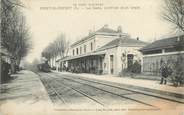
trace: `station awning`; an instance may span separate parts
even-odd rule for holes
[[[92,52],[80,55],[76,56],[68,56],[60,59],[59,61],[66,61],[80,58],[92,56],[96,56],[105,55],[105,51],[100,51],[102,52]]]
[[[64,60],[70,57],[68,56],[64,56],[66,57],[63,57],[55,61],[58,62]]]

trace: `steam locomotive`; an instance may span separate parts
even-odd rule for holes
[[[51,69],[48,63],[48,61],[45,61],[45,62],[37,65],[38,70],[44,72],[51,72]]]

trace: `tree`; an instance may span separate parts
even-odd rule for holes
[[[43,50],[42,55],[44,57],[48,59],[48,60],[52,59],[56,59],[57,56],[63,57],[66,55],[64,54],[68,52],[69,42],[70,41],[67,41],[65,36],[64,34],[60,34],[55,40],[55,41],[51,43]]]
[[[182,33],[184,33],[184,0],[164,0],[164,11],[163,9],[162,15],[163,19],[167,21],[173,25],[174,29]],[[173,64],[172,70],[173,68],[173,72],[171,78],[172,83],[176,86],[184,84],[184,74],[183,65],[184,63],[182,55],[182,54],[179,52],[183,50],[183,44],[182,39],[183,34],[180,36],[177,37],[181,40],[176,46],[176,50],[178,51],[177,60],[171,64]]]
[[[13,2],[9,0],[1,0],[1,45],[2,47],[7,49],[11,56],[11,67],[12,73],[14,73],[16,72],[15,67],[16,65],[18,67],[22,58],[25,57],[28,52],[29,47],[30,49],[31,44],[30,40],[29,29],[27,28],[24,16],[20,10],[20,7],[24,7],[23,6],[18,0],[14,0]]]
[[[164,4],[164,9],[162,13],[162,15],[163,19],[167,21],[173,25],[175,29],[181,31],[179,32],[184,32],[184,0],[164,0],[165,6]]]

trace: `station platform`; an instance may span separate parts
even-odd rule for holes
[[[8,83],[0,84],[0,115],[35,115],[35,113],[37,113],[36,115],[40,113],[45,113],[45,115],[49,115],[51,110],[52,106],[51,102],[43,85],[38,75],[30,71],[26,70],[22,70],[16,74],[11,75],[12,79]]]

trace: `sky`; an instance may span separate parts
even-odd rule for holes
[[[35,58],[39,58],[42,51],[47,45],[55,40],[61,33],[65,34],[66,38],[72,43],[75,41],[80,39],[88,35],[90,29],[94,31],[102,27],[106,24],[108,24],[109,28],[115,29],[119,26],[123,27],[122,28],[123,32],[128,33],[133,38],[139,37],[143,41],[151,42],[169,34],[172,32],[170,24],[164,21],[161,17],[161,13],[163,4],[163,0],[89,0],[29,0],[22,0],[22,3],[27,7],[22,9],[26,19],[27,24],[30,29],[33,45],[31,50],[25,60],[31,63]],[[100,8],[102,9],[93,9],[96,7]],[[77,6],[78,9],[73,8]],[[92,9],[85,9],[90,8]]]

